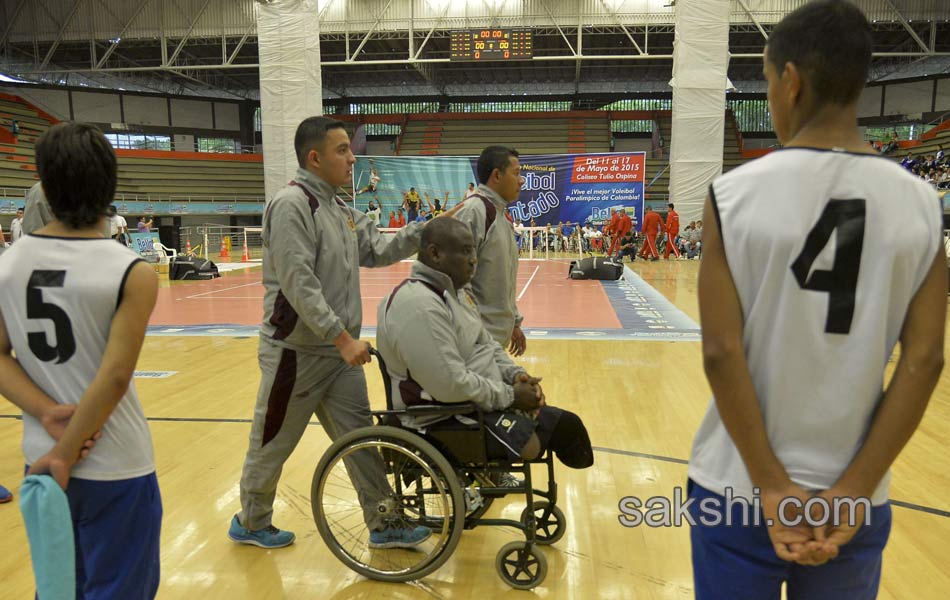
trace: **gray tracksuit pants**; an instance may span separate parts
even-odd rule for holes
[[[350,367],[339,358],[314,355],[280,347],[262,336],[259,348],[259,362],[262,376],[251,430],[249,447],[244,464],[240,485],[241,512],[239,518],[241,524],[251,530],[258,530],[271,525],[276,488],[284,464],[300,440],[312,415],[316,416],[332,441],[355,429],[372,424],[366,383],[362,367]],[[391,493],[380,457],[374,452],[362,451],[344,459],[351,481],[358,493],[367,526],[371,530],[382,525],[376,512],[376,502]]]

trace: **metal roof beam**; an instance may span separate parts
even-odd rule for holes
[[[101,68],[114,51],[120,42],[122,37],[128,30],[132,24],[141,14],[149,4],[151,0],[142,0],[138,8],[130,19],[125,24],[121,31],[112,42],[110,46],[105,52],[96,64],[96,68]]]
[[[165,66],[171,67],[182,50],[185,44],[190,37],[196,26],[198,21],[210,4],[210,0],[206,0],[195,16],[185,34],[168,60]]]
[[[76,0],[63,22],[58,33],[57,37],[50,48],[39,66],[40,70],[44,69],[49,63],[53,55],[61,42],[66,30],[70,24],[84,0]]]

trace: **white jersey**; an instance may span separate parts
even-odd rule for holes
[[[23,234],[22,222],[22,218],[14,218],[11,222],[11,232],[12,242],[15,242],[21,238]]]
[[[716,180],[711,187],[728,266],[736,286],[744,317],[743,338],[745,355],[770,444],[793,481],[807,490],[827,489],[835,483],[861,447],[883,393],[884,368],[899,337],[908,307],[932,264],[942,239],[942,210],[934,189],[885,158],[839,151],[788,148],[749,163]],[[746,468],[712,401],[694,440],[688,477],[719,495],[730,486],[735,496],[752,497],[752,485]],[[871,496],[876,506],[887,501],[889,474]]]
[[[134,252],[110,239],[84,239],[51,237],[32,234],[25,236],[0,258],[0,310],[17,360],[28,375],[45,393],[61,404],[77,404],[99,370],[112,322],[129,271],[140,259]],[[72,470],[72,477],[93,480],[119,480],[147,475],[155,471],[151,436],[134,385],[131,381],[128,390],[102,428],[102,436],[88,456]],[[27,463],[31,464],[51,450],[55,443],[38,420],[24,413],[23,450]]]
[[[126,219],[123,216],[116,214],[109,219],[110,229],[110,236],[114,237],[120,233],[123,230],[127,231],[128,228]]]

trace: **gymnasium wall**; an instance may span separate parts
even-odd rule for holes
[[[892,116],[897,115],[919,115],[929,113],[950,111],[950,78],[919,80],[868,86],[860,98],[858,115],[859,118]]]
[[[75,120],[99,123],[124,123],[130,126],[189,128],[219,131],[238,138],[241,129],[240,114],[240,102],[216,99],[169,98],[165,96],[111,91],[36,88],[28,85],[0,85],[0,91],[15,95],[19,95],[60,120]]]
[[[615,138],[614,152],[643,152],[652,153],[653,149],[653,145],[652,138]]]

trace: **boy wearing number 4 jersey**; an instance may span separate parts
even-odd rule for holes
[[[76,599],[153,599],[159,585],[159,539],[162,511],[149,429],[131,379],[157,294],[157,279],[151,267],[130,250],[101,235],[116,185],[116,158],[111,146],[99,130],[89,124],[65,123],[50,128],[35,145],[37,168],[55,220],[24,238],[0,258],[0,394],[23,410],[23,450],[30,474],[50,474],[66,492],[72,518],[76,553]]]
[[[767,525],[743,528],[740,515],[732,514],[732,525],[696,526],[691,531],[695,586],[697,599],[779,599],[784,582],[789,600],[870,600],[877,596],[883,550],[889,534],[888,469],[919,424],[942,368],[947,281],[941,231],[942,211],[934,189],[870,150],[856,127],[857,104],[866,81],[871,55],[870,27],[860,10],[843,0],[819,0],[790,13],[770,34],[763,65],[774,128],[785,148],[737,169],[713,182],[705,208],[706,231],[699,282],[704,364],[714,399],[694,441],[688,473],[693,506],[721,504],[730,489],[735,497],[760,498]],[[883,391],[884,369],[897,341],[901,342],[900,358],[890,384]],[[813,498],[809,522],[786,501],[789,497],[800,507]]]

